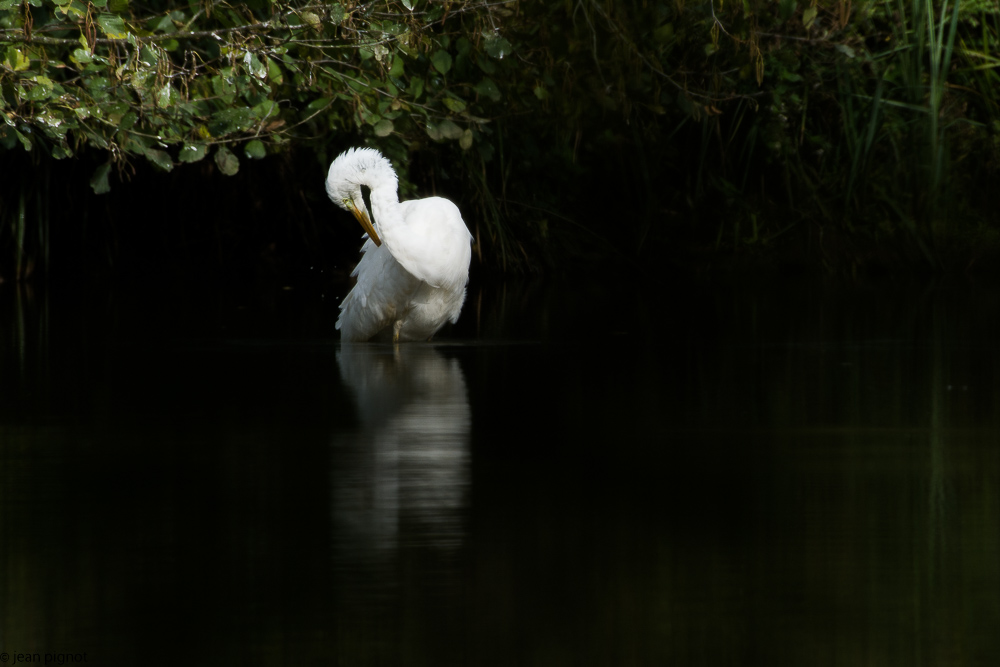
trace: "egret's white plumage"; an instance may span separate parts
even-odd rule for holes
[[[348,149],[331,163],[326,182],[326,190],[332,201],[355,216],[366,231],[362,258],[352,274],[358,280],[340,306],[341,312],[336,326],[345,341],[366,341],[375,338],[397,341],[427,340],[448,321],[457,322],[464,301],[471,257],[471,236],[456,206],[448,200],[438,197],[399,202],[397,177],[389,161],[373,148]],[[362,193],[362,185],[370,188],[371,216],[368,211]]]

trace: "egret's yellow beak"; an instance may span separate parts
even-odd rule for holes
[[[361,225],[370,238],[376,246],[380,246],[382,242],[375,229],[366,212],[358,208],[352,200],[346,200],[351,212]]]

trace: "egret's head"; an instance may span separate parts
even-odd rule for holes
[[[359,149],[349,149],[337,157],[331,164],[326,181],[327,194],[336,205],[352,213],[372,240],[377,246],[381,245],[381,240],[373,224],[362,194],[362,185],[368,185],[370,181],[368,172],[375,160],[384,161],[383,157],[374,149],[363,148]]]

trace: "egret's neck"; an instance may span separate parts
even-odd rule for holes
[[[372,179],[370,195],[370,200],[375,221],[378,226],[380,233],[386,232],[402,222],[402,217],[399,208],[396,179],[394,177],[390,179],[386,178]]]

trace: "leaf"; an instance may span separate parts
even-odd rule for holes
[[[445,106],[451,111],[455,113],[460,113],[466,109],[466,103],[459,99],[445,96],[442,100]]]
[[[655,29],[653,32],[654,39],[660,42],[666,43],[672,40],[674,35],[674,27],[673,23],[667,23]]]
[[[259,79],[264,80],[267,75],[267,68],[261,63],[256,54],[248,52],[245,55],[243,60],[244,66],[251,75]]]
[[[23,133],[15,129],[14,128],[14,132],[17,138],[21,143],[24,149],[29,152],[32,150],[33,144],[30,138]]]
[[[436,70],[442,74],[446,74],[452,68],[452,57],[445,49],[440,49],[435,52],[431,58],[432,64]]]
[[[490,99],[495,102],[500,100],[502,96],[496,84],[490,78],[485,78],[476,85],[474,89],[477,93]]]
[[[112,163],[108,162],[98,167],[95,171],[89,183],[95,194],[104,194],[110,191],[109,175]]]
[[[262,141],[255,139],[247,143],[244,147],[244,154],[251,159],[263,159],[266,155],[266,149]]]
[[[336,3],[329,6],[329,21],[334,25],[340,25],[345,19],[347,17],[343,7],[340,3]]]
[[[402,0],[404,7],[408,10],[412,12],[416,5],[416,0]]]
[[[180,162],[187,163],[191,163],[199,161],[204,158],[207,153],[207,145],[203,144],[185,144],[181,149],[178,156]]]
[[[321,97],[314,100],[307,105],[304,110],[304,115],[307,117],[311,116],[319,111],[328,107],[334,102],[330,97]]]
[[[147,148],[144,152],[145,157],[156,166],[168,172],[172,170],[174,166],[170,157],[169,154],[162,150],[157,149]]]
[[[420,97],[424,89],[424,84],[423,80],[419,77],[413,77],[410,81],[409,91],[412,96],[413,100],[418,100]]]
[[[65,16],[71,15],[78,18],[84,18],[87,14],[87,6],[76,0],[71,0],[61,6],[57,6],[56,11]]]
[[[501,59],[506,55],[512,52],[513,47],[508,40],[496,34],[485,35],[485,40],[484,47],[488,55],[494,58]]]
[[[461,128],[451,120],[444,120],[439,124],[438,128],[443,138],[452,140],[461,138],[464,132],[462,128]]]
[[[272,100],[268,99],[253,107],[252,111],[257,118],[263,120],[271,116],[276,115],[279,109],[277,103]]]
[[[467,128],[463,133],[459,140],[460,147],[464,150],[468,150],[473,144],[474,137],[472,130]]]
[[[146,22],[147,29],[154,32],[175,32],[176,28],[170,15],[164,15],[155,17]]]
[[[24,93],[24,98],[30,101],[40,101],[51,97],[54,85],[50,78],[40,75],[36,75],[30,79],[36,83]]]
[[[217,137],[249,128],[256,123],[257,119],[252,109],[244,107],[233,107],[235,108],[224,109],[212,115],[212,119],[209,124],[209,130],[213,136]]]
[[[845,44],[836,44],[835,49],[839,51],[849,58],[854,58],[856,54],[853,48]]]
[[[803,26],[807,29],[811,28],[816,18],[817,14],[817,7],[814,5],[804,10],[802,16],[802,20]]]
[[[381,137],[389,136],[394,130],[394,125],[392,121],[387,119],[381,119],[374,127],[374,132],[376,136]]]
[[[122,18],[112,14],[99,14],[96,19],[98,25],[106,36],[113,39],[123,39],[127,37],[128,31]]]
[[[283,82],[283,76],[281,68],[273,58],[266,59],[267,65],[267,77],[274,85],[281,85]]]
[[[10,46],[7,51],[6,63],[9,68],[15,71],[22,71],[27,69],[30,65],[30,60],[23,55],[17,48]]]
[[[73,51],[70,56],[70,60],[79,68],[82,68],[93,61],[91,53],[86,49],[80,48]]]
[[[494,74],[497,68],[496,64],[491,60],[489,58],[485,58],[480,55],[476,57],[476,63],[484,73],[489,74]]]
[[[221,172],[227,176],[232,176],[239,172],[239,161],[236,155],[226,147],[220,146],[217,150],[214,157],[216,164]]]
[[[147,67],[155,66],[158,63],[159,59],[154,50],[145,45],[143,45],[140,50],[140,60],[141,64]]]
[[[314,13],[310,11],[305,11],[300,14],[301,19],[312,28],[319,32],[322,28],[322,23],[319,17]]]
[[[156,93],[156,107],[165,108],[170,105],[171,93],[172,88],[169,83],[165,83],[163,87]]]
[[[394,56],[392,65],[389,70],[388,74],[392,77],[398,78],[403,76],[404,72],[404,63],[401,57],[398,54]]]

